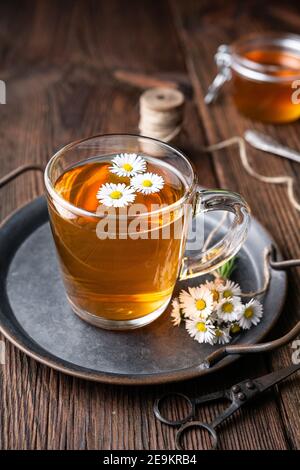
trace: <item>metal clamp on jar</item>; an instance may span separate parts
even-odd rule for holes
[[[243,37],[229,46],[225,45],[220,46],[215,56],[215,60],[219,71],[209,89],[204,101],[209,104],[216,100],[223,85],[228,81],[230,81],[232,97],[237,108],[242,114],[255,120],[278,123],[293,121],[300,117],[300,92],[296,90],[300,87],[300,36],[291,34],[275,34],[271,33]]]

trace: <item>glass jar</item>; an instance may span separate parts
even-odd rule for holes
[[[291,34],[280,34],[271,33],[246,36],[241,38],[229,46],[223,45],[219,47],[215,58],[219,71],[205,98],[206,103],[211,103],[217,96],[221,88],[226,81],[230,81],[232,97],[237,108],[242,114],[255,120],[277,123],[282,123],[297,120],[300,116],[300,99],[297,99],[297,88],[300,84],[300,60],[300,36]]]

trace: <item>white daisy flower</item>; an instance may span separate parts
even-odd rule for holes
[[[197,318],[193,318],[195,319],[186,320],[186,328],[191,337],[192,337],[200,343],[208,343],[212,345],[214,344],[214,332],[215,328],[214,325],[207,321]]]
[[[224,321],[234,321],[238,319],[238,317],[242,305],[239,297],[232,297],[230,298],[226,298],[221,301],[218,306],[217,311],[218,318],[223,320]]]
[[[223,328],[217,327],[214,332],[215,335],[214,340],[214,344],[226,344],[230,342],[231,338],[229,332],[229,328]]]
[[[145,160],[141,157],[134,153],[128,154],[130,153],[122,153],[112,159],[113,166],[109,168],[110,171],[120,177],[131,177],[136,175],[139,173],[143,173],[146,169],[146,164]]]
[[[244,305],[243,305],[238,317],[238,322],[240,327],[244,329],[249,329],[253,325],[257,325],[260,321],[262,317],[263,313],[263,309],[262,304],[258,301],[254,299],[251,300],[251,301]]]
[[[156,174],[148,172],[141,175],[134,176],[131,180],[131,184],[134,188],[136,190],[145,194],[149,194],[153,193],[158,192],[163,188],[164,184],[164,179],[160,176]]]
[[[181,304],[185,317],[190,318],[200,318],[205,320],[212,313],[213,307],[213,298],[211,293],[208,288],[204,285],[201,286],[192,288],[192,287],[187,288],[189,292],[182,290],[179,297]]]
[[[212,296],[215,307],[219,302],[221,298],[220,294],[220,290],[223,285],[223,284],[221,281],[216,279],[215,281],[206,281],[206,283],[205,285],[210,292]]]
[[[221,285],[219,290],[220,292],[220,299],[227,299],[231,298],[238,297],[241,295],[241,289],[239,285],[229,280],[228,280],[224,283],[226,284]]]
[[[96,196],[99,201],[103,204],[108,207],[122,207],[126,206],[134,201],[136,196],[134,193],[134,189],[128,186],[123,183],[116,184],[112,183],[104,183],[99,189]]]
[[[179,326],[181,322],[182,318],[181,311],[181,307],[179,302],[178,299],[174,299],[172,302],[172,309],[171,316],[172,320],[171,320],[174,325],[175,326]]]

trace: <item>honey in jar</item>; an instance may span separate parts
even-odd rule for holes
[[[264,34],[241,38],[230,46],[221,46],[216,56],[221,76],[227,68],[226,80],[230,79],[232,96],[237,109],[244,115],[253,119],[266,122],[279,123],[294,121],[300,117],[300,93],[296,91],[300,84],[300,36],[289,34]]]

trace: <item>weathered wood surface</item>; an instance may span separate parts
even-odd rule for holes
[[[243,171],[235,148],[210,155],[200,154],[199,147],[242,133],[249,126],[264,130],[296,148],[300,148],[300,122],[283,126],[255,124],[239,116],[226,95],[219,103],[208,109],[203,102],[203,96],[215,72],[213,54],[220,43],[229,42],[245,32],[272,29],[299,32],[300,10],[294,2],[272,2],[272,8],[257,1],[244,2],[174,1],[65,1],[4,1],[0,5],[0,79],[7,83],[7,104],[0,106],[1,129],[0,177],[21,164],[31,162],[45,163],[54,151],[71,140],[96,133],[111,132],[137,132],[138,100],[145,74],[154,80],[176,81],[195,96],[188,101],[183,133],[179,144],[195,163],[201,183],[209,187],[217,186],[239,191],[249,202],[254,214],[274,236],[286,257],[299,257],[300,235],[299,213],[290,207],[284,188],[264,185],[248,177]],[[116,387],[91,383],[65,376],[35,362],[6,342],[7,361],[5,366],[0,366],[0,449],[174,449],[174,430],[160,425],[153,417],[152,407],[155,397],[165,390],[176,389],[193,395],[227,386],[241,379],[290,364],[292,349],[288,347],[264,357],[247,358],[209,379],[192,381],[175,385],[148,388]],[[299,377],[295,376],[282,385],[234,416],[222,430],[221,449],[279,449],[300,448],[300,406]],[[28,173],[0,192],[0,218],[43,192],[41,176]],[[289,275],[289,297],[281,319],[272,335],[274,337],[285,331],[299,318],[300,292],[299,271],[295,270]],[[248,149],[252,164],[261,174],[275,175],[283,173],[292,175],[300,181],[299,167],[295,164]],[[211,405],[198,410],[201,420],[206,421],[221,409],[221,405]],[[192,432],[186,445],[191,449],[199,445],[199,436]]]

